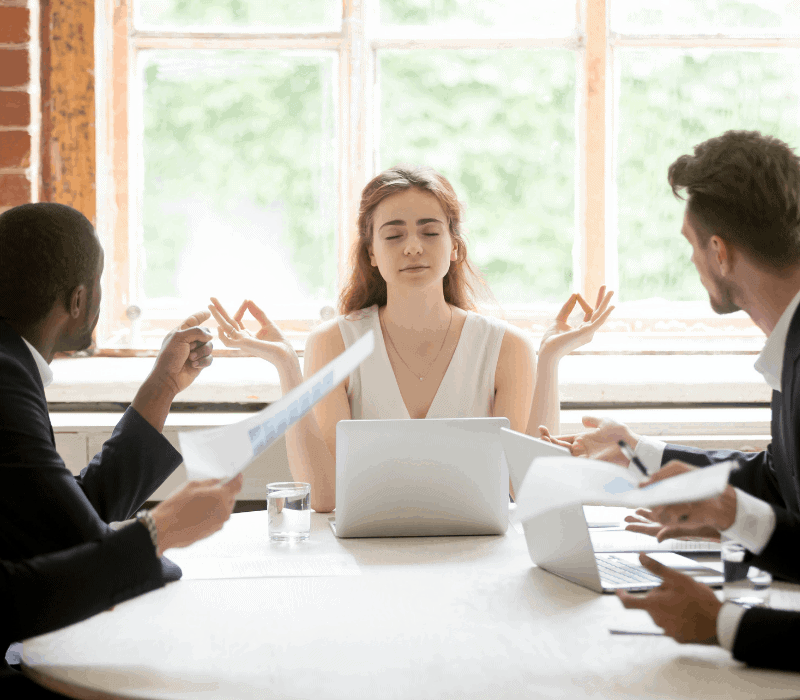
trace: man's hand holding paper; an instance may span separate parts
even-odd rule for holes
[[[306,414],[317,403],[351,374],[374,349],[374,337],[372,330],[318,372],[277,401],[255,415],[231,425],[196,431],[178,433],[189,479],[230,478],[241,472],[245,467]]]
[[[651,508],[654,513],[666,513],[677,522],[687,509],[676,509],[672,504],[685,504],[719,497],[728,487],[728,476],[734,462],[726,462],[710,467],[678,473],[673,469],[657,478],[642,482],[635,472],[623,471],[611,463],[572,457],[544,457],[533,460],[518,495],[518,516],[521,521],[528,520],[548,511],[560,509],[576,504]],[[692,524],[707,525],[706,522],[692,522]],[[694,517],[700,518],[701,508]],[[687,519],[681,524],[690,524]],[[667,511],[663,506],[671,506]]]
[[[655,536],[660,541],[669,538],[692,536],[719,538],[719,532],[732,526],[735,520],[737,503],[735,488],[727,484],[725,488],[719,495],[709,498],[653,507],[651,511],[642,511],[637,514],[652,522],[646,523],[629,516],[625,519],[629,524],[626,529]],[[646,488],[658,483],[700,470],[674,459],[667,464],[647,481],[641,483],[639,487]]]

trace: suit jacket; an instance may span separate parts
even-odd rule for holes
[[[763,608],[750,608],[742,616],[732,650],[734,657],[751,665],[800,672],[800,655],[797,641],[800,636],[800,612]]]
[[[798,580],[798,569],[792,562],[800,551],[800,541],[796,535],[800,529],[800,407],[800,306],[790,322],[784,356],[780,392],[772,391],[771,443],[766,450],[758,453],[747,453],[725,450],[704,450],[669,444],[665,450],[662,463],[677,459],[700,467],[731,459],[737,459],[741,466],[731,474],[729,483],[771,504],[776,514],[776,529],[765,549],[752,559],[753,564],[784,578]]]
[[[0,318],[0,482],[0,559],[13,564],[92,542],[102,549],[106,541],[118,541],[107,523],[128,519],[183,460],[167,440],[132,408],[128,408],[105,445],[78,478],[70,474],[57,452],[42,382],[36,364],[22,338]],[[48,607],[34,613],[35,606],[19,604],[21,600],[0,587],[0,650],[4,651],[9,643],[38,632],[41,615],[67,624],[180,577],[180,568],[165,559],[158,560],[149,539],[141,534],[129,541],[129,556],[109,557],[104,581],[90,584],[75,571],[73,577],[64,574],[72,566],[86,567],[76,559],[59,569],[41,569],[44,582],[61,593],[46,600]],[[128,542],[129,533],[118,542]],[[132,532],[146,529],[138,525]],[[142,558],[150,563],[142,567]]]

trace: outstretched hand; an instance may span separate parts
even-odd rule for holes
[[[218,335],[226,347],[239,348],[275,364],[279,364],[287,358],[296,355],[288,340],[284,337],[280,330],[252,300],[244,300],[234,316],[230,316],[218,299],[211,297],[212,304],[208,307],[219,326]],[[260,330],[254,335],[245,328],[243,323],[244,313],[249,312],[260,323]]]
[[[634,448],[639,441],[640,437],[632,432],[626,425],[609,418],[600,418],[592,416],[584,416],[582,420],[584,427],[589,428],[585,432],[559,436],[552,436],[545,427],[539,427],[542,439],[567,448],[573,456],[582,457],[614,463],[623,467],[628,467],[629,461],[621,451],[618,444],[620,440],[624,441]]]
[[[655,507],[646,512],[646,518],[661,525],[661,529],[655,532],[655,536],[661,541],[670,537],[689,536],[704,536],[719,537],[719,532],[727,529],[733,525],[736,516],[737,500],[734,488],[728,485],[720,495],[711,498],[698,501]],[[649,479],[640,483],[638,487],[645,487],[654,483],[694,470],[692,466],[676,460],[672,460],[664,466]],[[626,529],[642,532],[644,526],[630,526]],[[653,526],[647,534],[653,534]]]
[[[625,608],[644,610],[649,613],[656,625],[664,629],[665,633],[680,643],[693,643],[716,644],[716,622],[722,604],[710,588],[687,575],[671,569],[645,554],[640,554],[640,561],[645,568],[663,579],[662,584],[643,596],[635,595],[621,590],[615,591]]]
[[[557,360],[567,355],[574,350],[591,341],[595,332],[606,320],[615,307],[609,305],[614,292],[606,292],[606,287],[602,286],[599,291],[596,305],[593,309],[582,297],[579,293],[572,294],[560,311],[552,324],[544,333],[540,346],[539,353],[549,355]],[[584,310],[584,319],[580,324],[574,327],[569,325],[568,320],[577,303]]]
[[[677,539],[700,540],[709,541],[707,540],[720,541],[720,531],[706,525],[688,525],[684,524],[672,525],[665,525],[659,521],[654,512],[644,508],[636,509],[635,515],[625,516],[626,530],[655,537],[660,542],[672,538]]]

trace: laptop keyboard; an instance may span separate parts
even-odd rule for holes
[[[595,556],[602,584],[607,587],[627,587],[639,584],[651,584],[660,585],[662,579],[649,572],[641,566],[635,566],[617,557],[605,555],[607,556]]]

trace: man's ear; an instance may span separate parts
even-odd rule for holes
[[[70,305],[68,311],[71,318],[76,319],[80,318],[88,302],[88,292],[86,285],[80,284],[72,292],[70,296]]]
[[[712,258],[718,268],[721,275],[726,276],[730,274],[732,270],[732,262],[733,250],[731,246],[718,236],[714,235],[709,239],[709,246]]]

